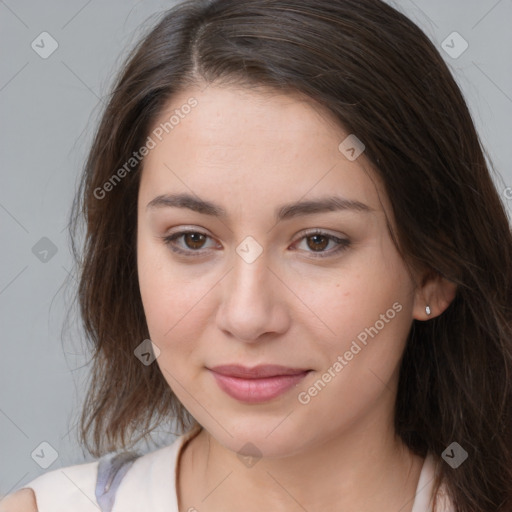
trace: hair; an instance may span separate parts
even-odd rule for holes
[[[431,453],[439,464],[435,492],[444,481],[457,512],[512,510],[512,236],[508,216],[490,174],[491,167],[461,92],[439,52],[425,34],[405,16],[381,0],[188,0],[169,10],[135,47],[114,83],[93,142],[73,206],[72,241],[81,220],[86,222],[82,253],[72,244],[81,272],[77,296],[86,334],[93,348],[91,379],[80,424],[81,441],[93,455],[128,446],[137,430],[146,436],[164,421],[175,417],[181,433],[198,424],[177,399],[156,364],[145,366],[133,355],[135,347],[149,336],[138,284],[136,253],[137,198],[143,159],[100,199],[98,192],[144,143],[159,116],[175,94],[195,85],[220,83],[254,87],[304,95],[334,115],[339,124],[365,143],[365,156],[380,177],[392,206],[397,247],[408,267],[424,267],[458,285],[454,300],[442,315],[424,322],[414,320],[401,362],[395,413],[395,431],[411,451],[423,457]],[[441,461],[441,453],[455,440],[468,452],[469,459],[455,470]]]

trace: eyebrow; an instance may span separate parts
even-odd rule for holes
[[[360,212],[370,212],[375,210],[367,205],[361,202],[337,196],[327,196],[316,199],[289,203],[282,205],[275,210],[274,215],[276,221],[288,220],[295,217],[320,213],[327,212],[349,210]],[[219,205],[187,193],[181,193],[179,194],[170,194],[160,195],[156,197],[147,204],[146,209],[153,209],[171,207],[189,209],[202,214],[222,218],[228,218],[226,210]]]

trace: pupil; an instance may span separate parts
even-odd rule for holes
[[[324,235],[312,235],[312,236],[308,238],[313,239],[317,240],[316,241],[314,245],[309,247],[313,249],[313,250],[324,249],[326,246],[326,240],[328,244],[327,236],[326,238]],[[320,246],[316,243],[320,240],[323,239],[324,241],[324,243]]]
[[[198,248],[195,244],[201,245],[200,241],[201,243],[200,237],[204,237],[205,236],[199,233],[189,233],[186,235],[187,239],[187,246],[188,244],[189,246],[188,241],[192,239],[192,247],[194,248]],[[194,240],[197,236],[200,239],[198,240]]]

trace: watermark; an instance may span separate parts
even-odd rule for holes
[[[503,193],[506,199],[508,200],[512,200],[512,187],[510,186],[505,188]]]
[[[373,339],[403,308],[399,302],[395,302],[385,313],[380,315],[379,320],[376,321],[373,326],[366,328],[357,335],[356,339],[352,341],[350,348],[342,355],[338,355],[336,360],[320,377],[317,381],[305,391],[300,392],[297,397],[299,402],[304,405],[310,403],[311,399],[319,394],[349,363],[362,349],[358,342],[365,347],[368,342],[368,337]]]
[[[164,134],[170,133],[198,104],[197,98],[191,97],[181,107],[174,110],[172,115],[164,122],[159,124],[151,133],[147,138],[145,142],[138,150],[133,152],[131,157],[100,187],[94,189],[93,194],[96,199],[101,200],[121,182],[124,177],[137,167],[140,162],[148,155],[150,151],[156,147],[157,142],[162,142]]]
[[[145,339],[136,347],[134,351],[134,355],[146,366],[150,365],[159,357],[160,353],[160,348],[149,339]]]
[[[237,246],[236,251],[237,253],[246,263],[250,264],[256,260],[262,253],[263,249],[259,243],[251,236],[248,236]]]
[[[46,263],[55,256],[58,251],[57,247],[50,239],[46,237],[42,237],[32,248],[32,252],[42,263]]]
[[[456,442],[452,442],[443,452],[441,456],[450,466],[454,469],[458,468],[468,457],[468,453],[461,445]]]
[[[46,59],[50,57],[57,49],[59,45],[57,41],[52,37],[52,35],[45,31],[43,31],[31,42],[31,47],[42,59]]]
[[[46,469],[50,467],[57,459],[59,455],[57,451],[49,442],[43,441],[32,451],[31,456],[32,458],[41,468]]]
[[[242,463],[248,468],[252,468],[262,457],[262,452],[252,443],[248,442],[237,452],[237,456]]]
[[[365,146],[363,142],[354,134],[350,134],[339,144],[338,149],[349,161],[355,161],[365,150]]]
[[[441,44],[442,49],[452,58],[455,59],[459,58],[467,49],[469,45],[468,43],[460,33],[454,31],[445,38]]]

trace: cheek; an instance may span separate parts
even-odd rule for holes
[[[154,342],[161,341],[164,335],[174,324],[183,300],[176,300],[176,287],[180,288],[179,275],[169,275],[169,265],[166,265],[164,252],[160,246],[159,241],[153,240],[147,232],[139,230],[137,249],[137,262],[139,285],[143,306],[151,338]]]
[[[350,422],[360,414],[377,406],[383,398],[392,400],[389,390],[393,389],[394,380],[401,359],[412,320],[411,284],[409,276],[399,260],[388,259],[386,265],[378,264],[368,265],[362,260],[360,271],[341,278],[332,289],[334,293],[330,303],[325,302],[324,317],[336,335],[333,342],[333,337],[316,338],[310,347],[311,351],[321,351],[321,363],[313,379],[299,389],[298,401],[309,416],[319,418],[321,422],[334,428],[338,425]]]
[[[319,403],[342,396],[350,402],[356,395],[370,400],[380,392],[383,383],[389,382],[401,358],[412,322],[413,298],[413,284],[405,266],[392,244],[384,240],[378,246],[358,253],[357,258],[348,265],[331,288],[332,296],[321,301],[318,297],[316,307],[325,322],[335,334],[316,341],[311,350],[322,348],[324,368],[319,373],[330,369],[336,376],[328,386],[332,390],[324,394]]]
[[[382,325],[381,315],[385,315],[384,320],[392,319],[385,323],[386,330],[406,334],[410,321],[413,302],[413,284],[405,266],[391,242],[384,239],[373,246],[356,252],[342,267],[332,272],[331,279],[325,281],[323,286],[316,280],[317,287],[312,285],[313,279],[309,281],[303,296],[307,298],[307,302],[329,328],[331,335],[344,342],[351,340],[360,332],[378,322],[378,327]]]
[[[208,290],[213,286],[215,281],[190,270],[175,263],[171,264],[169,250],[159,241],[152,240],[141,234],[137,249],[139,286],[146,319],[151,339],[161,350],[163,355],[171,345],[175,349],[185,348],[187,352],[191,351],[194,345],[193,340],[198,338],[193,334],[200,329],[207,314],[206,309],[208,305]]]
[[[141,258],[139,264],[139,283],[150,340],[159,348],[160,352],[156,362],[169,386],[182,402],[186,403],[187,396],[182,396],[180,383],[191,380],[190,369],[196,370],[198,366],[194,360],[197,355],[197,341],[199,337],[195,334],[199,328],[201,309],[196,298],[189,294],[181,292],[182,285],[186,286],[178,273],[170,275],[166,266],[158,263],[159,256],[151,258],[151,252],[143,248],[140,252]]]

